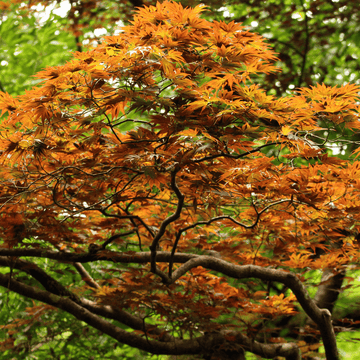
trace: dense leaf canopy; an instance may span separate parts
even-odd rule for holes
[[[16,97],[1,91],[0,186],[1,215],[0,285],[29,299],[24,314],[14,314],[1,327],[8,335],[1,345],[4,351],[34,351],[41,347],[57,356],[79,350],[71,340],[83,336],[83,348],[101,332],[106,343],[113,339],[114,354],[134,358],[134,353],[117,346],[116,342],[154,354],[199,356],[207,359],[242,358],[244,349],[265,358],[280,356],[291,359],[309,356],[324,342],[327,359],[339,359],[331,317],[346,271],[357,269],[359,261],[358,226],[360,166],[356,160],[359,151],[356,137],[359,130],[359,88],[353,84],[338,86],[311,84],[315,78],[303,54],[290,54],[294,68],[300,58],[301,71],[285,81],[277,64],[285,61],[284,52],[274,53],[265,38],[236,22],[210,21],[201,16],[205,6],[186,8],[177,3],[164,1],[153,6],[140,8],[131,22],[116,35],[105,37],[101,44],[86,51],[74,53],[73,59],[63,65],[50,66],[36,74],[37,86]],[[317,7],[306,9],[303,3],[304,22],[308,30],[313,25],[308,12],[316,13]],[[9,309],[25,304],[11,293],[5,301]],[[314,298],[307,291],[320,273],[322,281]],[[305,37],[305,55],[316,56],[316,45],[310,55],[310,39]],[[294,83],[310,85],[285,96]],[[108,349],[100,344],[98,352],[102,358],[111,357]],[[335,156],[338,149],[347,146],[347,156]],[[242,7],[233,5],[234,12],[241,20]],[[341,315],[343,326],[355,323]],[[82,37],[78,30],[69,22],[76,37]],[[102,10],[94,0],[94,9]],[[15,85],[13,93],[21,92]]]

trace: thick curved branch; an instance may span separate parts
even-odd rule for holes
[[[195,339],[187,340],[183,340],[172,338],[171,341],[161,341],[153,340],[135,334],[122,329],[103,319],[73,301],[67,297],[58,296],[22,283],[16,280],[9,281],[10,275],[0,274],[0,285],[22,295],[48,304],[63,310],[71,314],[78,319],[113,338],[119,342],[155,354],[167,354],[171,355],[190,354],[200,354],[208,352],[213,348],[227,342],[226,338],[226,334],[219,333],[202,336]],[[283,356],[288,356],[289,350],[297,345],[291,344],[286,344],[266,345],[255,342],[243,335],[233,332],[232,335],[236,334],[236,340],[242,346],[248,350],[260,355],[266,353],[268,357]]]
[[[273,358],[277,356],[282,356],[288,359],[298,360],[299,348],[294,344],[281,344],[267,345],[254,341],[246,336],[236,332],[230,332],[212,334],[198,337],[199,338],[188,340],[182,340],[173,338],[169,341],[165,338],[160,341],[149,339],[124,330],[103,319],[66,297],[61,297],[33,287],[14,280],[9,283],[9,275],[0,274],[0,285],[9,289],[19,294],[48,304],[63,310],[71,314],[75,317],[120,342],[136,348],[156,354],[167,354],[171,355],[190,354],[201,354],[209,352],[213,349],[227,342],[226,336],[234,336],[236,342],[247,350],[259,355],[269,358]],[[91,305],[87,307],[94,309]]]
[[[140,318],[130,314],[125,311],[106,305],[100,305],[83,298],[76,298],[75,302],[92,313],[106,318],[118,321],[136,330],[140,330],[146,333],[159,336],[162,341],[173,341],[176,339],[164,330],[147,324]],[[68,297],[74,301],[73,294],[54,279],[48,275],[40,268],[36,264],[18,259],[13,263],[8,257],[0,257],[0,265],[5,266],[12,266],[12,267],[27,273],[41,283],[47,291],[53,294]],[[89,277],[89,275],[80,263],[75,263],[76,268],[80,268],[80,273]],[[247,337],[238,334],[239,337],[245,345],[247,343],[243,340]],[[259,345],[258,353],[264,351],[263,346],[265,345]],[[10,284],[15,280],[11,279]],[[97,288],[100,286],[95,283]],[[86,273],[82,273],[84,269]],[[265,350],[264,354],[268,352]]]
[[[35,264],[30,262],[19,259],[14,260],[8,257],[0,256],[0,266],[10,267],[12,269],[17,269],[25,272],[35,279],[49,292],[56,295],[68,296],[75,301],[78,302],[79,300],[77,296],[67,289],[60,283]],[[13,282],[13,279],[9,280]]]
[[[140,318],[130,314],[122,310],[114,308],[110,306],[99,305],[87,299],[75,297],[76,296],[64,287],[35,264],[18,259],[14,261],[6,257],[0,257],[0,265],[14,268],[25,272],[41,283],[47,291],[53,294],[68,297],[80,305],[89,310],[93,313],[114,320],[119,321],[135,330],[140,330],[146,332],[150,331],[151,333],[160,336],[168,341],[174,338],[162,329],[155,328],[152,326],[150,327]],[[79,270],[80,274],[89,278],[90,276],[80,263],[74,263],[75,267]],[[90,286],[97,288],[101,287],[91,278]],[[12,277],[10,282],[15,281]]]
[[[325,349],[327,360],[338,360],[339,358],[334,330],[331,321],[331,313],[326,309],[320,309],[310,297],[305,287],[295,274],[285,271],[266,268],[254,265],[247,265],[241,266],[232,264],[217,258],[205,256],[201,256],[190,260],[175,271],[171,280],[173,282],[187,272],[196,267],[201,266],[207,269],[217,271],[223,274],[237,279],[250,278],[257,278],[266,281],[276,281],[282,283],[291,289],[300,304],[306,313],[319,327],[322,337]]]
[[[110,261],[116,263],[133,263],[144,264],[150,262],[151,252],[133,252],[127,253],[125,252],[119,253],[111,251],[100,251],[94,255],[87,252],[82,254],[40,249],[10,249],[0,248],[0,256],[32,257],[45,258],[65,262],[73,262],[86,263],[96,261]],[[174,257],[175,262],[180,263],[184,263],[190,259],[198,257],[200,255],[183,253],[177,253]],[[171,252],[159,251],[157,254],[156,262],[167,262],[170,260]]]
[[[67,297],[61,297],[25,284],[13,279],[9,282],[9,275],[0,274],[0,285],[13,291],[19,294],[48,304],[63,310],[71,314],[80,320],[120,342],[142,350],[157,354],[193,354],[200,353],[202,349],[199,343],[195,340],[175,340],[169,343],[147,339],[133,333],[128,332],[120,328],[101,318],[73,301]]]
[[[283,357],[287,360],[301,360],[301,354],[299,348],[296,344],[292,343],[272,345],[273,344],[263,344],[253,340],[244,335],[237,332],[228,332],[227,335],[236,337],[236,343],[242,343],[243,347],[247,350],[265,358],[274,358],[279,356]]]
[[[142,318],[135,316],[123,310],[107,305],[100,305],[93,302],[89,300],[81,298],[81,306],[82,306],[93,313],[108,319],[116,320],[129,327],[135,330],[139,330],[144,332],[148,334],[155,335],[162,341],[173,341],[175,338],[163,329],[152,325],[147,324]]]
[[[257,278],[266,281],[274,281],[282,283],[291,289],[302,307],[306,313],[318,326],[320,330],[324,344],[327,357],[328,360],[338,360],[338,354],[335,336],[331,320],[331,313],[326,309],[319,309],[315,302],[310,297],[305,287],[295,274],[279,270],[264,268],[254,265],[247,265],[241,266],[232,264],[223,260],[208,256],[201,256],[182,254],[176,254],[179,262],[185,262],[173,274],[170,282],[174,282],[187,272],[196,267],[201,266],[207,269],[219,272],[223,274],[237,279],[250,278]],[[139,256],[136,254],[122,259],[126,262],[142,263],[151,261],[151,253],[143,253]],[[158,261],[169,261],[171,257],[171,253],[160,252],[158,255]],[[11,288],[15,280],[13,280],[9,283],[2,283],[2,286]],[[9,260],[6,259],[5,266],[9,266]],[[85,256],[83,260],[91,261]],[[0,249],[1,254],[6,249]],[[50,303],[44,300],[38,299],[45,302]],[[68,256],[72,254],[65,254]]]
[[[329,269],[324,271],[321,280],[314,298],[315,303],[317,304],[319,308],[325,308],[332,312],[334,306],[338,298],[340,291],[346,272],[345,270],[334,274],[332,270]]]

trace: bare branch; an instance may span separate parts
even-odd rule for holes
[[[221,157],[225,157],[229,158],[238,159],[242,158],[248,155],[253,153],[258,152],[262,149],[268,146],[277,145],[283,144],[285,142],[271,142],[273,143],[269,143],[259,146],[252,150],[246,151],[245,153],[239,154],[230,154],[222,152],[218,154],[213,155],[204,157],[199,159],[191,159],[192,163],[200,163],[204,161],[209,160],[215,159]]]
[[[137,335],[133,332],[128,332],[118,327],[96,315],[91,312],[87,308],[94,310],[95,306],[89,303],[84,306],[79,305],[67,297],[58,296],[22,283],[13,279],[9,285],[9,275],[0,274],[0,285],[13,291],[19,294],[48,304],[63,310],[98,330],[108,335],[119,342],[155,354],[167,354],[171,355],[190,354],[202,354],[211,352],[214,348],[218,347],[227,342],[226,336],[235,336],[236,340],[235,343],[256,354],[269,357],[283,356],[289,359],[292,355],[294,360],[301,359],[296,356],[298,349],[295,344],[282,344],[266,345],[255,341],[237,332],[208,334],[194,339],[186,340],[165,337],[159,341]],[[99,306],[97,312],[103,311]],[[138,322],[138,320],[128,318],[132,321]]]
[[[77,270],[81,276],[83,281],[85,281],[90,287],[95,288],[100,288],[100,286],[92,277],[87,271],[82,264],[78,263],[74,263],[74,266]]]
[[[331,313],[326,309],[319,309],[315,302],[310,297],[305,287],[300,280],[295,274],[281,270],[270,269],[254,265],[247,265],[241,266],[232,264],[222,260],[207,256],[201,256],[190,260],[175,271],[172,278],[173,282],[191,269],[199,266],[216,271],[220,272],[228,276],[239,279],[248,278],[257,278],[266,281],[275,281],[280,282],[287,286],[292,290],[303,309],[306,313],[318,326],[320,330],[324,344],[326,354],[328,360],[338,360],[339,357],[336,343],[336,339],[333,327],[331,321]]]
[[[151,271],[161,276],[164,282],[169,282],[169,277],[164,273],[159,271],[156,267],[156,255],[158,243],[165,232],[167,226],[179,218],[184,204],[184,195],[180,191],[176,183],[176,174],[179,169],[175,169],[171,174],[171,187],[174,191],[178,199],[177,207],[175,212],[164,220],[161,224],[159,230],[154,239],[150,247],[151,253]]]
[[[193,257],[186,262],[186,255],[181,254],[180,256],[176,257],[178,261],[185,262],[173,274],[171,279],[163,273],[166,283],[173,283],[187,272],[196,267],[201,266],[207,269],[219,272],[223,274],[237,279],[250,278],[256,278],[266,281],[274,281],[282,283],[291,289],[302,307],[306,313],[318,326],[320,330],[324,344],[328,360],[338,360],[338,354],[335,335],[331,321],[331,313],[326,309],[320,309],[310,297],[305,287],[300,280],[295,274],[281,270],[269,269],[254,265],[235,265],[217,258],[203,255],[201,256],[187,255]],[[151,261],[151,253],[137,253],[122,259],[126,262],[142,263]],[[171,253],[161,252],[157,254],[157,261],[169,261],[171,257]],[[92,256],[84,257],[87,261],[91,261],[89,258],[95,259]],[[5,250],[0,249],[0,254]],[[11,286],[13,281],[6,286]],[[113,256],[110,261],[114,261]],[[69,256],[73,254],[65,254]]]
[[[31,276],[35,279],[49,292],[56,295],[68,296],[75,301],[78,302],[79,300],[77,296],[66,288],[60,283],[35,264],[30,262],[15,258],[15,261],[12,261],[12,259],[7,257],[0,256],[0,266],[10,267],[12,269],[17,269],[25,272]],[[10,280],[13,281],[13,279]]]

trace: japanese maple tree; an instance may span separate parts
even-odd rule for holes
[[[210,22],[199,17],[204,7],[184,8],[179,3],[165,2],[139,9],[130,26],[124,27],[119,35],[106,37],[102,44],[87,52],[74,54],[74,59],[65,65],[47,68],[36,75],[42,83],[18,98],[0,92],[2,115],[0,149],[1,212],[0,285],[35,301],[27,310],[28,317],[17,318],[1,328],[9,331],[9,337],[0,344],[3,350],[16,345],[16,337],[24,327],[35,326],[47,312],[62,310],[118,342],[155,354],[188,355],[211,359],[243,359],[245,350],[265,358],[299,359],[308,355],[323,342],[327,359],[339,359],[331,313],[339,292],[331,292],[332,281],[343,282],[347,267],[356,268],[359,261],[358,243],[360,167],[356,160],[345,161],[329,155],[329,134],[336,133],[344,141],[347,130],[358,131],[358,87],[350,84],[340,87],[317,86],[299,89],[292,97],[276,98],[265,93],[257,82],[257,75],[275,73],[279,70],[273,64],[277,57],[260,35],[248,31],[238,23]],[[280,329],[282,319],[304,312],[308,319],[281,336]],[[307,288],[310,275],[317,270],[325,274],[314,299],[310,297]],[[76,275],[67,283],[66,270]]]

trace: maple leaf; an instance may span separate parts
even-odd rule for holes
[[[74,59],[61,66],[47,68],[36,75],[42,82],[18,98],[0,92],[0,106],[3,118],[0,141],[0,228],[2,232],[0,264],[9,274],[0,273],[0,284],[8,289],[66,311],[117,341],[157,354],[202,356],[207,348],[215,351],[228,346],[254,352],[265,344],[275,356],[292,356],[279,352],[288,340],[278,336],[277,323],[297,313],[294,303],[312,319],[311,326],[304,327],[304,338],[312,334],[313,322],[321,330],[327,354],[335,342],[333,326],[328,316],[307,293],[309,273],[330,268],[358,267],[357,234],[340,237],[328,229],[358,229],[359,215],[360,164],[328,154],[326,150],[338,142],[357,147],[353,140],[345,142],[345,128],[357,128],[358,86],[349,84],[339,87],[320,85],[300,89],[298,94],[279,98],[263,89],[264,76],[275,75],[277,58],[263,37],[246,30],[238,23],[212,22],[200,17],[205,7],[186,8],[180,3],[166,1],[137,9],[132,22],[94,48],[74,54]],[[48,309],[38,309],[36,304],[25,311],[35,319]],[[28,326],[29,320],[12,321],[10,329]],[[82,2],[78,7],[89,6],[97,2]],[[24,273],[30,281],[21,281]],[[360,150],[351,148],[356,157]]]

